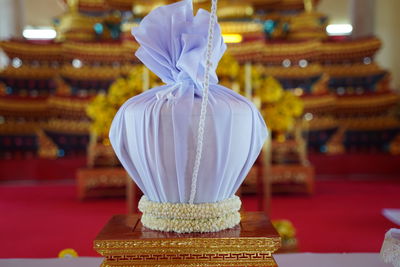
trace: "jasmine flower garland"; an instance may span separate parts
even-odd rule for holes
[[[143,215],[141,220],[144,226],[153,230],[166,231],[173,231],[178,233],[201,232],[215,232],[234,227],[236,225],[240,222],[240,215],[239,211],[241,206],[240,198],[236,196],[219,202],[213,203],[190,204],[184,203],[159,203],[148,200],[146,196],[143,196],[139,203],[139,209],[143,214]]]

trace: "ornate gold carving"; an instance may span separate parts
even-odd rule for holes
[[[275,263],[271,256],[271,253],[195,253],[179,254],[175,253],[169,254],[147,254],[135,256],[135,255],[114,256],[106,257],[103,266],[133,266],[137,265],[144,266],[153,266],[162,263],[163,266],[217,266],[236,266],[240,265],[263,266],[275,266]]]
[[[263,260],[267,259],[271,257],[271,253],[193,253],[183,254],[174,253],[170,254],[163,254],[165,255],[157,254],[133,255],[115,256],[107,256],[106,259],[108,261],[116,261],[120,262],[129,261],[161,261],[189,260],[210,261],[212,260],[217,261],[236,261],[245,259],[250,260],[256,259],[257,260]]]
[[[239,266],[237,265],[244,266],[256,266],[273,267],[277,266],[273,258],[266,258],[268,259],[257,261],[253,260],[249,261],[239,260],[241,261],[221,261],[193,262],[195,263],[187,262],[182,263],[179,261],[175,260],[170,263],[161,265],[160,262],[154,262],[152,263],[145,261],[133,263],[125,263],[109,262],[105,260],[100,267],[113,267],[111,266],[128,267],[138,266],[147,267],[152,267],[156,265],[158,266],[169,267],[198,266]]]
[[[113,217],[94,241],[94,249],[106,258],[101,266],[272,266],[277,266],[272,255],[281,245],[281,239],[263,213],[243,213],[241,225],[231,229],[215,233],[200,233],[182,234],[153,231],[143,226],[140,222],[140,216],[136,215],[127,216],[119,215]]]
[[[176,251],[177,249],[184,250],[193,251],[193,249],[200,249],[205,250],[208,248],[212,248],[213,252],[216,249],[222,249],[227,247],[231,248],[235,248],[242,251],[247,249],[250,251],[254,250],[257,251],[261,251],[266,249],[273,252],[279,248],[280,244],[280,240],[269,238],[215,238],[211,239],[193,238],[186,238],[184,239],[168,239],[146,240],[128,240],[130,241],[122,240],[96,240],[94,245],[96,250],[104,255],[106,255],[99,251],[111,251],[114,249],[125,249],[137,252],[139,248],[144,251],[148,251],[149,249],[170,248]]]

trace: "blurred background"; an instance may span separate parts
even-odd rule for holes
[[[219,0],[218,17],[228,49],[217,70],[221,84],[251,99],[260,110],[271,132],[271,139],[249,174],[240,190],[246,211],[263,210],[272,218],[284,241],[283,252],[378,252],[386,230],[399,224],[400,192],[400,109],[399,100],[400,70],[400,18],[397,14],[400,4],[398,0],[255,0],[237,1]],[[4,242],[0,246],[0,257],[56,257],[59,251],[68,247],[74,248],[81,256],[96,255],[92,248],[92,240],[111,215],[136,212],[137,201],[141,194],[122,168],[109,143],[108,132],[113,117],[120,106],[129,98],[163,83],[134,56],[138,45],[130,32],[151,9],[171,1],[107,0],[0,0],[0,206],[2,211],[0,233]],[[209,8],[210,2],[197,0],[194,8]]]

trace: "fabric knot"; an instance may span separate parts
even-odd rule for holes
[[[188,86],[195,86],[192,84],[194,84],[190,77],[188,79],[182,80],[178,82],[170,83],[171,86],[167,89],[160,91],[156,93],[157,100],[167,100],[169,104],[173,104],[176,98],[176,93],[175,91],[179,90],[183,90]]]
[[[187,73],[183,71],[182,71],[177,74],[179,75],[176,75],[175,81],[178,83],[193,82],[194,84],[194,82],[188,73]]]
[[[193,16],[193,9],[191,1],[182,1],[166,6],[162,6],[155,9],[141,21],[140,26],[132,28],[132,33],[140,46],[135,55],[154,73],[166,84],[171,85],[189,80],[195,85],[196,91],[196,95],[202,95],[205,73],[207,66],[212,66],[209,70],[210,78],[209,76],[210,84],[218,84],[218,79],[216,72],[216,67],[219,61],[226,49],[226,45],[223,40],[220,27],[217,23],[213,26],[212,50],[213,50],[211,58],[207,61],[207,49],[208,28],[204,25],[209,25],[210,19],[210,13],[200,8],[195,16]]]

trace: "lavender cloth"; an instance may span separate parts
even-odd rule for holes
[[[110,141],[120,161],[138,186],[150,200],[158,202],[185,203],[189,201],[193,168],[195,157],[202,91],[202,82],[206,65],[205,57],[209,17],[208,11],[200,10],[194,17],[191,1],[183,1],[157,8],[142,20],[139,26],[131,31],[141,46],[136,55],[146,66],[161,78],[166,85],[152,89],[130,99],[120,108],[113,121],[110,132]],[[215,71],[216,67],[226,48],[222,38],[220,29],[217,23],[213,43],[212,72],[210,76],[210,86],[208,108],[205,124],[204,144],[197,185],[197,191],[194,203],[216,202],[233,196],[249,171],[260,151],[267,135],[266,127],[261,115],[251,102],[231,90],[217,84],[218,80]]]

